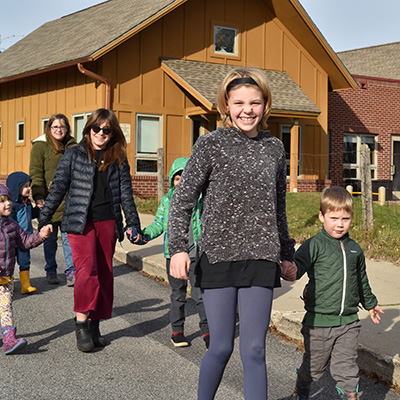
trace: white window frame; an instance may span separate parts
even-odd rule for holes
[[[361,173],[360,169],[361,161],[361,144],[365,143],[361,139],[366,137],[373,138],[374,145],[374,149],[371,153],[372,160],[371,165],[371,176],[372,180],[377,180],[377,146],[378,142],[377,141],[378,135],[368,134],[349,133],[345,133],[343,139],[343,147],[345,141],[345,137],[356,137],[356,163],[343,163],[343,174],[344,176],[344,170],[356,170],[356,177],[343,177],[344,180],[361,180]],[[344,148],[343,149],[343,155],[344,153]]]
[[[238,44],[238,39],[239,29],[236,27],[229,26],[218,24],[214,24],[213,27],[213,53],[217,55],[229,56],[233,56],[238,57],[239,53]],[[228,52],[224,50],[216,50],[216,37],[219,29],[225,29],[234,31],[234,39],[233,52]]]
[[[143,160],[143,161],[148,160],[157,162],[157,149],[163,147],[163,116],[158,114],[154,114],[136,113],[135,136],[135,174],[142,175],[156,175],[158,171],[154,172],[138,171],[138,161]],[[141,125],[140,120],[145,118],[148,118],[158,120],[158,132],[157,134],[158,142],[156,146],[155,152],[139,152],[139,135],[141,134],[140,129]]]
[[[41,128],[42,134],[45,134],[45,130],[47,125],[47,121],[48,122],[50,118],[46,117],[48,118],[42,118],[41,123]]]
[[[298,125],[299,130],[298,145],[298,177],[300,178],[302,174],[302,125]],[[283,138],[284,130],[284,129],[288,129],[289,133],[289,139],[290,141],[290,137],[292,126],[291,124],[281,124],[280,127],[280,138],[283,143],[285,143]],[[285,146],[286,157],[287,175],[289,178],[290,174],[290,151],[289,154],[289,158],[287,158],[287,154],[288,154],[286,147]]]
[[[25,122],[23,121],[18,121],[16,124],[16,143],[24,143],[25,141]],[[21,125],[23,128],[23,139],[21,140],[19,135],[20,127]]]
[[[73,113],[71,123],[72,121],[71,130],[71,137],[72,135],[75,139],[78,144],[82,139],[82,131],[80,132],[76,132],[76,120],[83,117],[83,127],[85,126],[88,118],[91,114],[93,112],[87,112],[85,113],[80,113],[74,114]]]

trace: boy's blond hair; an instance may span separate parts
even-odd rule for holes
[[[0,195],[0,202],[1,202],[8,200],[12,200],[8,197],[10,196],[4,195]]]
[[[338,186],[333,187],[324,189],[320,201],[320,211],[324,216],[326,212],[333,211],[338,211],[343,210],[353,215],[354,208],[353,203],[352,195],[345,189]]]

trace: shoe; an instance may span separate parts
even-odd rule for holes
[[[8,355],[13,354],[22,350],[27,346],[27,342],[26,340],[22,338],[18,339],[16,337],[16,328],[9,325],[7,325],[1,329],[1,331],[3,339],[3,350],[5,355]]]
[[[48,272],[47,271],[46,276],[47,283],[57,285],[59,284],[59,281],[57,277],[57,273],[55,272]]]
[[[73,287],[75,283],[75,271],[73,270],[69,270],[67,271],[66,272],[66,276],[67,286],[69,287]]]
[[[308,400],[309,398],[310,388],[311,384],[309,383],[304,382],[300,381],[299,377],[297,376],[296,383],[292,398],[294,400]],[[298,375],[298,371],[299,372],[297,368],[297,375]]]
[[[189,343],[182,332],[174,332],[171,337],[171,341],[175,347],[185,347],[189,346]]]
[[[89,329],[89,321],[87,320],[83,322],[77,322],[75,317],[75,329],[76,333],[77,345],[78,350],[82,351],[83,352],[90,352],[93,348],[94,346]]]
[[[37,290],[36,288],[31,286],[30,281],[29,271],[25,270],[27,271],[20,271],[21,291],[22,294],[28,294],[36,292]]]
[[[107,342],[106,341],[101,335],[99,329],[99,320],[90,320],[89,323],[89,329],[93,343],[95,347],[102,347],[106,346]]]
[[[209,347],[210,341],[210,335],[209,333],[207,334],[203,334],[203,339],[205,343],[206,349],[210,348]]]
[[[358,398],[358,386],[357,384],[356,392],[350,393],[348,394],[343,391],[343,390],[338,387],[336,387],[336,388],[341,400],[357,400]]]

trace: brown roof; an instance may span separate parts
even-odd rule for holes
[[[359,75],[373,77],[386,78],[400,80],[400,42],[386,44],[340,52],[337,53],[340,58],[352,75]]]
[[[193,61],[189,61],[174,59],[164,59],[162,62],[163,69],[174,79],[209,109],[216,106],[217,97],[220,84],[227,73],[234,68],[233,66]],[[272,110],[277,111],[313,114],[319,114],[320,110],[291,78],[284,72],[269,70],[264,70],[268,79],[272,97]]]
[[[186,0],[110,0],[83,10],[46,23],[11,47],[0,54],[0,79],[43,69],[77,60],[87,59],[94,56],[103,49],[124,36],[146,24],[146,22],[161,14],[175,4],[179,5]]]

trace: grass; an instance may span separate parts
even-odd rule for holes
[[[361,197],[354,197],[355,211],[350,231],[350,235],[354,240],[358,242],[363,249],[367,258],[371,259],[389,261],[400,265],[400,246],[399,242],[400,232],[400,206],[392,205],[379,206],[376,202],[373,206],[374,210],[374,227],[370,233],[366,234],[363,228],[361,202]],[[290,235],[295,239],[297,243],[301,243],[318,233],[321,229],[322,225],[318,218],[319,208],[319,202],[321,193],[303,192],[287,194],[287,216]],[[140,199],[136,198],[135,201],[139,212],[153,215],[155,214],[159,203],[157,198],[145,199]]]

